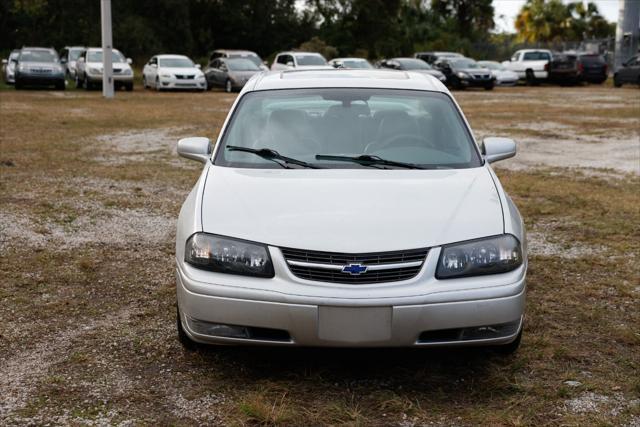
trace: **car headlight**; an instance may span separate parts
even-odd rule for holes
[[[89,73],[96,74],[102,73],[102,69],[94,67],[89,67],[88,70]]]
[[[160,77],[163,78],[170,78],[173,76],[170,74],[166,74],[167,73],[163,74],[160,74]]]
[[[199,80],[204,80],[205,77],[204,74],[200,74],[199,76],[198,74],[196,78]]]
[[[523,260],[521,246],[517,238],[509,234],[502,235],[443,246],[436,271],[436,279],[442,279],[503,273],[511,271],[522,265]]]
[[[192,235],[186,242],[185,255],[185,262],[197,268],[223,273],[270,278],[274,276],[274,271],[272,262],[266,245],[252,242],[199,232]]]
[[[458,72],[457,75],[459,78],[469,78],[469,75],[467,73],[463,72]]]
[[[123,74],[126,75],[131,75],[133,74],[131,69],[130,68],[126,68],[128,69],[125,69]]]

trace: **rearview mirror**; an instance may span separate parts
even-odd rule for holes
[[[178,154],[183,157],[205,163],[207,162],[212,151],[211,142],[207,137],[190,137],[181,139],[178,141],[177,150]]]
[[[491,163],[513,157],[516,153],[516,145],[515,141],[509,138],[497,137],[488,137],[483,140],[482,146],[484,157],[487,162]]]

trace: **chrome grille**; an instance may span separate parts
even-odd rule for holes
[[[296,249],[280,248],[292,274],[299,278],[314,281],[348,284],[372,284],[407,280],[416,276],[420,270],[428,253],[428,248],[410,250],[387,252],[364,253],[358,254],[311,251]],[[368,268],[365,272],[358,274],[343,273],[342,269],[353,264],[361,265]]]
[[[184,79],[188,80],[190,79],[194,79],[195,75],[181,75],[177,74],[175,75],[176,79]]]

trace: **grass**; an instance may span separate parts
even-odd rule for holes
[[[234,97],[220,92],[190,93],[118,92],[114,100],[104,101],[98,92],[4,91],[0,92],[0,360],[1,424],[73,424],[129,422],[145,425],[480,425],[621,425],[640,418],[640,408],[634,401],[640,393],[639,287],[640,185],[639,175],[563,168],[497,169],[502,182],[521,211],[532,239],[542,234],[551,252],[534,252],[530,258],[526,328],[522,346],[516,355],[505,358],[480,349],[454,351],[216,348],[194,353],[184,352],[175,336],[175,298],[173,264],[173,223],[200,170],[196,163],[177,159],[173,152],[177,136],[202,135],[214,138]],[[470,91],[456,94],[474,128],[496,130],[518,137],[520,130],[509,131],[511,123],[573,124],[571,129],[553,128],[562,138],[573,138],[576,132],[629,132],[639,126],[636,88],[501,88],[491,93]],[[580,124],[572,104],[557,102],[564,97],[579,99],[588,95],[616,105],[601,110],[595,102],[584,106],[583,114],[599,119]],[[121,131],[135,132],[143,142],[151,138],[156,150],[121,138]],[[571,410],[570,401],[591,402],[596,395],[594,406],[584,411]],[[630,122],[621,127],[609,120],[615,111]],[[581,382],[577,387],[565,384],[566,380]],[[533,95],[543,103],[529,103]]]

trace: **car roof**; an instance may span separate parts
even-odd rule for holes
[[[20,49],[30,50],[34,50],[51,51],[55,51],[55,49],[50,47],[36,47],[24,46]]]
[[[100,47],[89,47],[85,49],[88,51],[100,51],[104,50]],[[118,49],[114,48],[112,48],[112,51],[116,51],[121,52]]]
[[[367,61],[368,63],[367,59],[363,58],[355,57],[340,57],[338,58],[334,58],[330,61],[343,61],[347,60],[352,61]]]
[[[319,56],[323,57],[322,56],[321,54],[317,52],[297,51],[285,51],[277,54],[277,56],[286,54],[289,55],[294,55],[292,56],[299,55],[307,56],[310,55]]]
[[[212,52],[217,53],[225,53],[230,54],[228,53],[245,54],[253,54],[258,55],[254,52],[249,50],[235,49],[217,49]]]
[[[448,93],[446,87],[435,77],[418,73],[390,70],[377,69],[373,70],[335,69],[310,69],[308,70],[296,70],[274,71],[261,73],[252,80],[253,84],[244,86],[246,91],[312,88],[370,88],[436,91]]]

